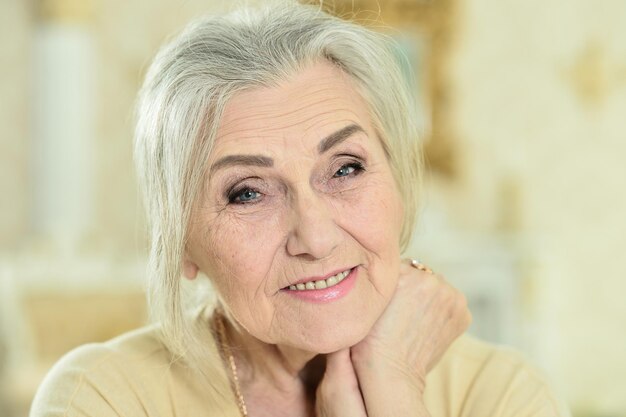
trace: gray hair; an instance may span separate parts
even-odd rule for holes
[[[144,194],[151,245],[148,270],[150,303],[155,317],[161,323],[166,343],[177,354],[188,356],[198,341],[197,334],[189,324],[181,284],[182,264],[192,209],[205,179],[205,167],[226,102],[236,93],[249,88],[274,86],[316,61],[325,59],[341,68],[355,83],[359,92],[368,104],[374,126],[386,152],[404,203],[404,224],[400,244],[403,250],[409,242],[414,225],[422,166],[417,134],[414,101],[398,61],[399,56],[393,42],[385,36],[323,12],[319,7],[299,4],[294,1],[283,1],[257,8],[244,8],[225,15],[207,17],[192,23],[174,40],[160,50],[149,69],[138,99],[135,158],[140,183]]]

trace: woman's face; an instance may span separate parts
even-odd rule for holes
[[[333,65],[325,62],[313,65],[277,87],[256,89],[239,93],[229,101],[219,127],[214,149],[207,164],[207,182],[193,215],[185,264],[186,275],[193,277],[197,269],[207,273],[228,311],[251,335],[267,343],[284,345],[319,353],[326,353],[353,345],[365,337],[390,300],[397,282],[399,265],[399,240],[403,215],[402,202],[386,156],[372,126],[367,107],[346,75]]]

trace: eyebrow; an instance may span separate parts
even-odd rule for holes
[[[216,171],[216,170],[230,166],[243,165],[249,166],[272,167],[273,165],[273,159],[262,155],[230,155],[222,158],[217,161],[211,166],[210,171],[211,173]]]
[[[216,170],[232,166],[242,165],[246,166],[273,167],[273,159],[262,155],[229,155],[219,159],[210,167],[210,173],[214,173]],[[333,147],[339,144],[357,132],[366,132],[358,124],[351,124],[325,137],[318,145],[318,152],[321,154],[327,151]]]
[[[327,151],[331,148],[337,145],[345,140],[352,135],[358,132],[365,133],[363,129],[359,125],[355,124],[351,124],[331,134],[325,138],[319,143],[318,148],[318,152],[321,154]]]

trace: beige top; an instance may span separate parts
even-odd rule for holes
[[[30,417],[75,416],[107,417],[112,416],[137,417],[165,417],[224,416],[224,412],[217,412],[207,400],[199,377],[181,364],[171,360],[171,355],[158,338],[157,327],[147,327],[124,335],[105,343],[85,345],[69,353],[52,368],[39,389],[31,409]],[[432,417],[539,417],[570,416],[566,407],[552,392],[541,375],[525,361],[521,355],[510,350],[494,346],[465,335],[455,342],[428,376],[425,394],[426,405]],[[233,408],[227,415],[239,415],[233,396]]]

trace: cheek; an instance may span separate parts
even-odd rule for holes
[[[346,193],[337,209],[342,227],[352,235],[358,242],[375,253],[386,252],[398,246],[402,226],[403,216],[402,202],[396,187],[392,179],[383,177],[371,180],[362,187]]]
[[[260,209],[244,215],[231,212],[222,212],[206,225],[206,231],[202,244],[196,246],[202,247],[202,251],[195,256],[199,259],[200,267],[211,279],[218,292],[227,300],[240,299],[247,302],[263,294],[265,283],[277,251],[283,239],[280,230],[280,211]]]
[[[376,293],[383,296],[388,302],[396,288],[400,259],[400,249],[399,244],[403,218],[403,204],[394,181],[383,177],[370,185],[356,196],[346,200],[343,206],[342,226],[360,247],[364,248],[367,255],[366,267],[370,281],[376,289]]]

